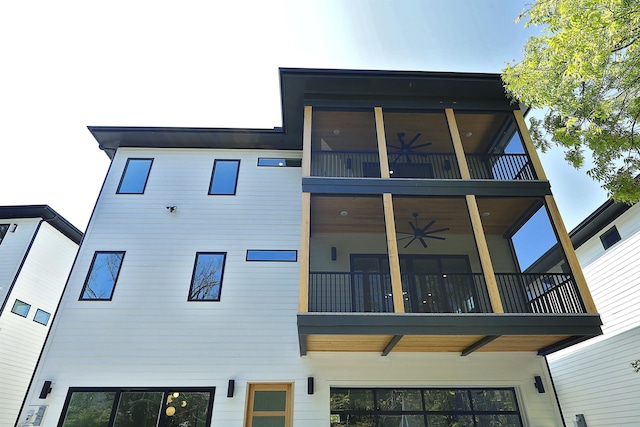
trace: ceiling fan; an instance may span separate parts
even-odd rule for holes
[[[432,145],[431,141],[422,144],[414,145],[418,139],[421,135],[420,131],[410,140],[407,143],[405,140],[405,132],[399,132],[397,133],[399,145],[388,144],[388,148],[389,147],[396,149],[397,150],[389,153],[389,154],[397,156],[394,160],[391,160],[391,163],[394,163],[401,159],[403,155],[405,156],[407,163],[411,163],[411,158],[410,154],[415,154],[418,152],[416,150],[420,148]]]
[[[418,240],[425,249],[428,246],[424,239],[427,238],[441,240],[446,240],[446,238],[434,235],[436,233],[441,233],[450,229],[447,227],[434,230],[428,230],[437,222],[433,220],[423,227],[418,226],[418,213],[414,212],[412,215],[414,219],[414,222],[409,221],[408,223],[412,229],[412,233],[403,232],[399,232],[396,234],[403,234],[408,236],[399,238],[398,241],[409,239],[412,239],[403,247],[406,248],[411,245],[414,241]]]

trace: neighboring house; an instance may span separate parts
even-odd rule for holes
[[[603,322],[603,335],[549,357],[549,362],[565,418],[568,422],[580,413],[589,427],[606,426],[640,426],[640,374],[634,372],[630,363],[640,357],[640,316],[637,311],[640,306],[640,204],[629,206],[625,204],[607,201],[571,232],[571,237],[595,302],[601,314]]]
[[[0,401],[0,426],[8,426],[14,423],[35,368],[60,299],[82,236],[81,232],[48,206],[44,205],[26,206],[0,206],[0,383],[3,395]]]
[[[222,426],[226,427],[449,426],[558,426],[562,421],[544,355],[601,334],[600,321],[526,128],[519,106],[506,99],[499,74],[282,69],[281,74],[283,127],[270,130],[238,129],[95,127],[89,129],[112,162],[71,274],[57,317],[17,423],[21,426]],[[522,272],[535,242],[557,234],[570,266],[564,271]],[[524,231],[537,233],[526,246],[521,244]]]

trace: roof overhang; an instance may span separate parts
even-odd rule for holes
[[[280,78],[283,128],[265,129],[243,129],[151,127],[117,127],[89,126],[88,128],[108,156],[112,159],[118,147],[179,148],[212,148],[302,150],[303,106],[310,105],[321,108],[369,108],[374,107],[412,109],[445,109],[506,111],[522,108],[518,104],[510,102],[505,95],[500,74],[395,71],[306,69],[280,68]]]
[[[79,244],[84,234],[48,205],[19,205],[17,206],[0,206],[0,221],[9,219],[40,218],[47,222],[56,229],[75,243]]]

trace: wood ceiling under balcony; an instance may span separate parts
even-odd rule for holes
[[[314,195],[311,200],[311,225],[313,233],[385,233],[385,228],[382,197],[321,196]],[[433,220],[441,227],[448,227],[451,234],[471,234],[469,214],[464,199],[458,198],[394,197],[393,201],[396,229],[406,229],[408,221],[413,220],[412,213],[418,213],[419,224],[424,225]],[[539,199],[527,198],[478,198],[478,207],[482,217],[482,224],[486,234],[504,235],[511,226],[522,218],[528,216],[539,203]]]

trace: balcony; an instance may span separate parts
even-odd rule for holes
[[[391,205],[378,196],[346,196],[312,195],[310,202],[309,274],[301,293],[307,295],[297,317],[301,354],[319,351],[355,351],[378,352],[384,356],[392,352],[456,352],[465,355],[475,351],[522,351],[546,354],[600,334],[600,317],[583,300],[577,278],[559,263],[542,267],[534,262],[539,255],[534,248],[550,236],[552,245],[557,243],[541,198],[525,197],[477,198],[477,208],[488,253],[483,260],[479,252],[477,228],[471,226],[469,209],[463,197],[421,197],[393,196]],[[393,227],[387,224],[393,217]]]
[[[391,178],[442,179],[462,179],[452,140],[452,134],[444,113],[411,113],[385,112],[384,118],[386,153]],[[373,112],[316,111],[314,115],[311,148],[311,176],[347,178],[381,178],[379,145]],[[460,142],[472,179],[529,181],[538,179],[519,135],[513,116],[506,113],[484,114],[467,114],[461,113],[456,115],[460,125]]]

